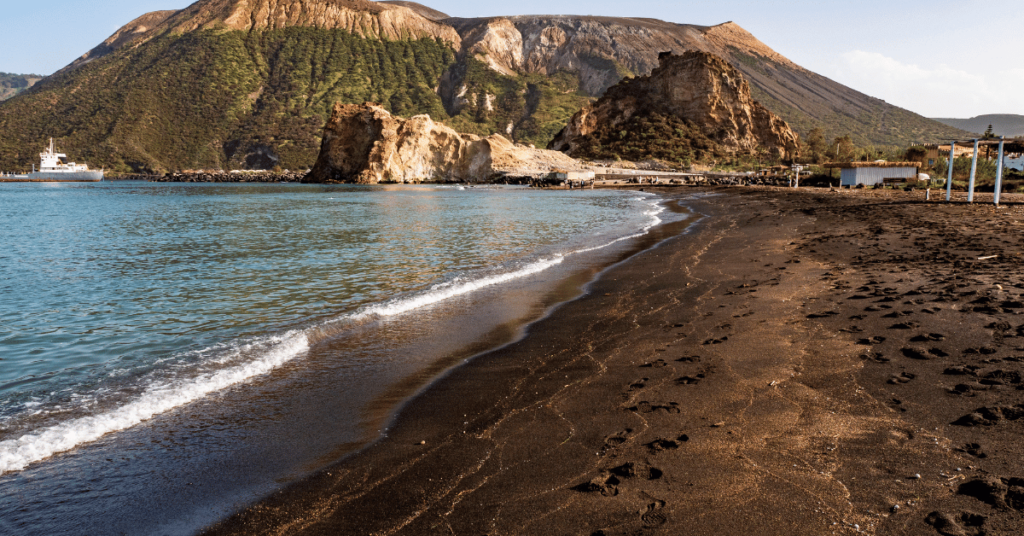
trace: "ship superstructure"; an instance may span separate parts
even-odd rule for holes
[[[52,137],[46,151],[40,153],[40,165],[38,171],[34,170],[26,175],[0,175],[0,181],[17,182],[97,182],[103,180],[103,171],[90,170],[86,164],[78,164],[74,162],[69,162],[66,154],[56,152]]]

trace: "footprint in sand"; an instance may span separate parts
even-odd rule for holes
[[[659,368],[667,366],[667,362],[662,359],[657,359],[657,360],[650,362],[640,366],[640,368]]]
[[[728,340],[728,336],[722,336],[724,337],[716,338],[712,338],[704,341],[702,345],[709,345],[720,344]]]
[[[949,355],[942,350],[937,348],[927,349],[916,347],[904,347],[899,351],[907,358],[919,360],[928,360],[940,357],[945,357]]]
[[[616,496],[619,492],[617,486],[620,482],[619,478],[615,475],[607,471],[603,471],[589,481],[569,488],[582,493],[599,493],[604,496],[609,497]]]
[[[649,381],[649,378],[642,378],[631,383],[628,387],[628,392],[634,392],[642,389],[646,387],[646,382]]]
[[[895,385],[898,384],[905,384],[911,381],[916,378],[916,375],[911,373],[903,372],[902,374],[896,375],[891,376],[887,383]]]
[[[627,408],[627,411],[638,413],[647,414],[663,411],[667,413],[681,413],[677,402],[670,402],[667,404],[653,404],[647,401],[641,401],[635,406]]]
[[[678,385],[694,385],[700,382],[704,378],[704,374],[698,374],[695,376],[684,376],[676,379],[675,382]]]
[[[961,452],[980,459],[984,459],[987,458],[987,454],[982,451],[982,446],[977,443],[965,443],[962,447],[955,449],[957,452]]]
[[[675,450],[679,448],[682,443],[689,441],[689,437],[684,433],[674,440],[659,438],[644,445],[651,453],[658,453],[669,450]]]
[[[973,412],[963,416],[958,419],[951,424],[958,426],[972,427],[975,426],[992,426],[1004,420],[1013,421],[1017,421],[1024,417],[1024,404],[1019,404],[1015,406],[998,407],[999,406],[979,408]],[[1022,504],[1024,504],[1024,496],[1022,496]]]
[[[605,438],[604,444],[600,450],[600,454],[603,455],[607,452],[621,445],[627,441],[633,430],[628,428],[623,431],[611,435]]]
[[[884,342],[887,338],[880,336],[873,336],[873,337],[861,339],[857,340],[857,344],[862,345],[871,345],[880,344]]]
[[[976,371],[980,369],[980,367],[972,365],[954,365],[956,366],[947,367],[943,372],[943,374],[948,375],[977,376]]]
[[[883,316],[883,318],[898,318],[912,315],[914,311],[894,311]]]
[[[1003,385],[1007,384],[1018,385],[1022,383],[1022,376],[1020,372],[1016,371],[1007,371],[999,369],[984,374],[979,382],[984,385]]]
[[[666,503],[661,500],[656,500],[641,510],[641,520],[646,528],[653,528],[664,524],[668,521],[662,511]]]
[[[1024,478],[1009,477],[986,476],[960,484],[956,494],[973,497],[989,505],[999,509],[1004,509],[1024,510],[1024,493],[1020,492],[1024,484]]]
[[[643,462],[628,462],[610,470],[611,473],[622,478],[630,479],[631,478],[640,478],[648,480],[653,480],[661,478],[663,471],[648,464]]]
[[[701,361],[701,358],[698,356],[685,356],[676,360],[677,362],[692,363],[696,363]]]
[[[923,334],[917,335],[910,339],[911,342],[936,342],[945,340],[945,335],[937,333],[930,333],[928,334]]]
[[[892,360],[883,356],[885,355],[878,353],[879,354],[867,353],[859,356],[862,360],[868,361],[872,361],[878,363],[886,363]]]
[[[824,311],[826,312],[814,313],[807,315],[807,319],[815,319],[826,318],[839,315],[841,313],[834,311]]]

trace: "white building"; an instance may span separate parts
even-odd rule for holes
[[[826,164],[826,168],[841,169],[840,184],[844,186],[854,186],[859,185],[872,186],[890,183],[899,183],[917,181],[920,162],[893,162],[877,161],[875,162],[854,162]]]

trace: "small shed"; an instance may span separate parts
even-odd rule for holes
[[[870,186],[880,185],[888,183],[899,183],[917,180],[918,171],[921,164],[917,162],[896,162],[876,161],[874,162],[855,162],[829,163],[824,166],[825,168],[841,170],[840,181],[841,186],[855,186],[859,185]]]

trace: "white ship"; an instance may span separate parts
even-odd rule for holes
[[[55,152],[53,140],[51,137],[49,146],[46,151],[40,153],[40,164],[38,172],[33,165],[33,171],[27,175],[5,174],[0,174],[0,182],[98,182],[103,180],[103,171],[90,170],[86,164],[78,164],[74,162],[68,162],[66,154]]]

